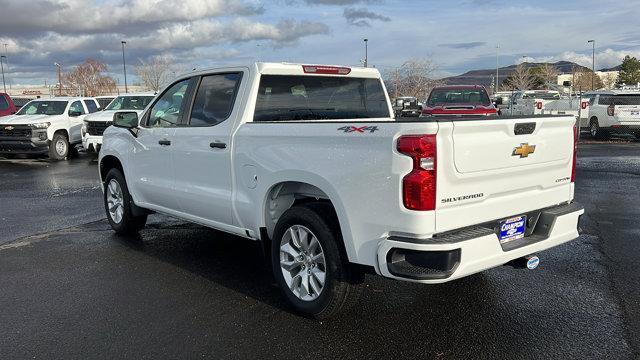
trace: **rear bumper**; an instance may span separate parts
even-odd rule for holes
[[[433,238],[421,239],[390,237],[380,242],[377,253],[378,272],[385,277],[423,283],[442,283],[463,277],[504,264],[512,260],[542,251],[575,239],[579,236],[578,229],[578,219],[585,212],[582,206],[576,203],[572,203],[541,210],[539,219],[530,235],[522,239],[501,245],[494,230],[486,226],[479,226],[462,229]]]

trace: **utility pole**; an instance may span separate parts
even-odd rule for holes
[[[364,39],[365,47],[365,52],[364,67],[367,68],[368,66],[368,39],[366,38]]]
[[[2,74],[3,86],[5,94],[6,92],[6,88],[4,72],[4,68],[2,60],[6,58],[6,56],[2,55],[0,55],[0,67]]]
[[[399,76],[399,70],[397,67],[395,70],[395,82],[394,80],[395,86],[395,94],[394,98],[396,99],[398,98],[398,94]]]
[[[2,45],[4,46],[5,56],[5,61],[7,68],[7,72],[9,72],[8,52],[7,48],[9,44],[5,43]],[[9,89],[11,89],[12,83],[11,85],[11,80],[10,80],[7,75],[7,81],[9,84]]]
[[[56,63],[53,64],[57,67],[58,83],[58,96],[62,96],[62,92],[61,73],[61,64],[60,64],[56,62]]]
[[[124,74],[125,92],[126,93],[128,93],[127,81],[126,72],[125,52],[125,47],[126,41],[121,41],[122,47],[123,66]]]
[[[595,40],[588,40],[587,43],[592,43],[592,73],[593,71],[591,78],[591,90],[594,90],[595,71]]]
[[[495,87],[494,94],[498,92],[499,88],[499,52],[500,46],[498,43],[496,46],[496,70]]]

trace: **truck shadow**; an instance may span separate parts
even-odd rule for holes
[[[157,228],[146,228],[138,238],[117,238],[118,242],[129,248],[191,272],[213,283],[240,293],[276,310],[270,321],[269,330],[281,332],[278,338],[294,339],[298,331],[312,331],[318,341],[334,341],[342,346],[354,345],[362,352],[355,357],[388,355],[396,357],[398,351],[412,356],[431,357],[468,355],[472,356],[489,344],[493,344],[494,350],[507,351],[508,357],[521,357],[527,354],[526,339],[520,336],[522,325],[528,321],[528,314],[511,311],[494,296],[501,291],[484,273],[446,284],[426,285],[395,281],[367,274],[363,296],[355,308],[334,319],[322,322],[304,318],[294,313],[280,293],[264,260],[258,243],[194,225],[183,224]],[[266,326],[257,322],[238,325],[257,328]],[[386,341],[373,343],[368,340],[376,338]]]

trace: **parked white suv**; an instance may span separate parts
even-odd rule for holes
[[[95,99],[86,97],[57,97],[59,98],[41,99],[33,100],[24,105],[15,115],[0,118],[0,152],[6,156],[17,154],[48,154],[51,159],[58,160],[66,159],[71,153],[75,152],[75,145],[80,144],[82,140],[81,131],[84,118],[87,114],[98,111],[98,104]]]
[[[176,80],[157,96],[139,119],[137,112],[116,112],[113,125],[105,131],[99,163],[107,219],[118,234],[134,233],[143,228],[149,211],[159,212],[260,242],[272,264],[276,280],[288,300],[299,311],[318,318],[330,316],[354,303],[366,270],[391,278],[428,284],[446,282],[510,262],[534,268],[539,260],[533,254],[579,237],[576,224],[584,209],[573,201],[577,133],[574,116],[510,117],[438,117],[393,121],[393,111],[378,71],[370,68],[264,63],[249,66],[218,69],[188,74]]]
[[[112,124],[113,116],[116,111],[127,110],[136,111],[140,115],[145,108],[153,99],[155,95],[151,93],[149,94],[128,94],[117,96],[104,110],[86,116],[84,120],[84,124],[82,128],[82,139],[83,147],[89,152],[99,152],[102,141],[102,137],[104,130]]]
[[[622,133],[633,134],[640,139],[640,90],[609,90],[596,92],[584,95],[590,99],[588,109],[589,127],[590,135],[595,138],[604,139],[608,138],[612,133]]]

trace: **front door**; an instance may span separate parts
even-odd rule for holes
[[[176,128],[182,121],[183,115],[187,104],[188,90],[190,79],[184,79],[170,86],[156,101],[142,118],[131,157],[132,190],[136,197],[136,201],[144,203],[153,208],[162,208],[174,211],[180,210],[175,192],[175,175],[174,162],[172,150]]]
[[[243,72],[237,71],[203,76],[199,79],[191,111],[183,126],[177,128],[172,145],[176,178],[175,187],[183,212],[211,223],[229,225],[233,224],[232,205],[231,148],[231,134],[238,118],[240,106],[234,106],[241,82]]]

